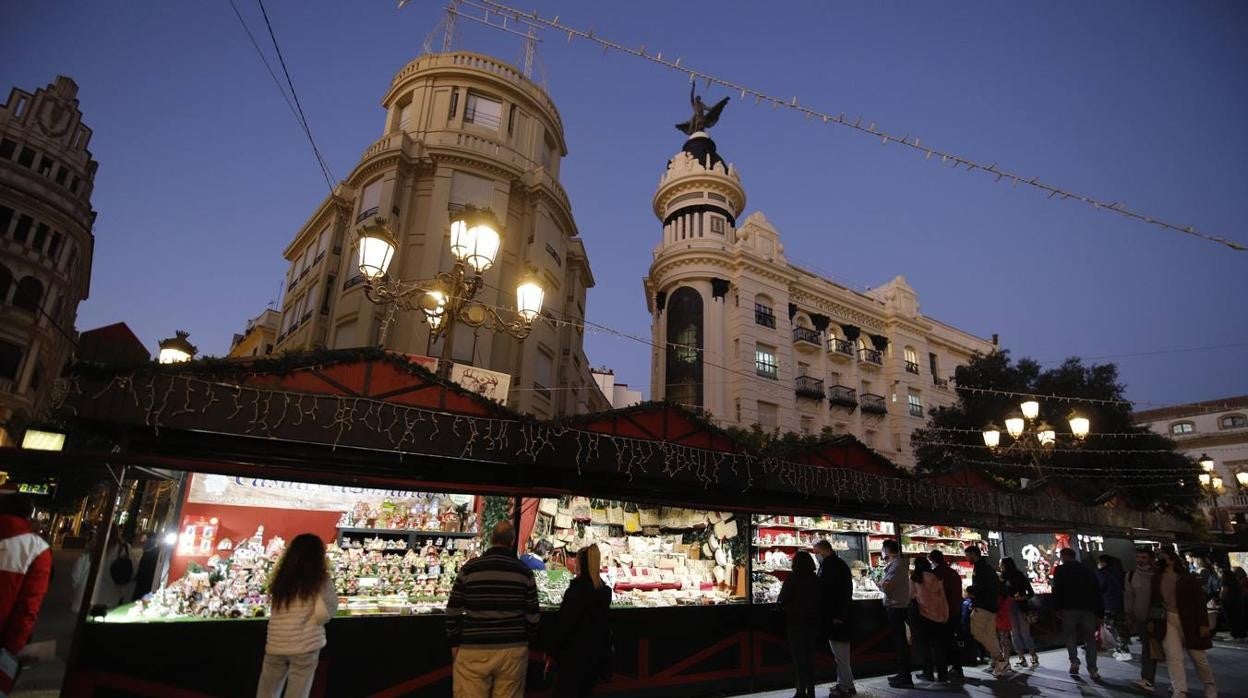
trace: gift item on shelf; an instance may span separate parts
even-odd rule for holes
[[[349,510],[342,513],[337,524],[340,529],[370,529],[457,532],[477,532],[477,517],[475,511],[475,498],[463,495],[455,496],[443,494],[413,492],[409,498],[388,498],[379,502],[359,501]]]
[[[203,566],[192,562],[182,578],[149,594],[131,606],[129,614],[134,617],[153,619],[199,618],[245,618],[266,616],[268,612],[268,599],[265,593],[269,574],[285,545],[280,538],[275,536],[268,546],[262,544],[263,526],[253,536],[234,547],[229,558],[223,560],[219,555],[213,554]]]
[[[614,590],[613,605],[642,606],[701,605],[744,601],[744,554],[734,513],[645,506],[600,499],[565,497],[561,499],[544,499],[538,503],[534,535],[549,542],[554,551],[545,574],[538,572],[539,593],[545,606],[558,605],[566,588],[561,563],[573,560],[575,552],[588,545],[600,546],[603,580]]]
[[[873,553],[878,560],[878,551],[883,540],[892,536],[893,523],[826,516],[755,515],[751,555],[756,581],[760,574],[782,580],[791,572],[793,557],[800,551],[812,552],[813,545],[825,540],[839,556],[849,564],[863,564],[869,562]]]

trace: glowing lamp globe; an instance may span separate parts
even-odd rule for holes
[[[466,263],[477,273],[482,273],[492,267],[501,244],[501,235],[498,224],[493,215],[486,211],[466,207],[451,223],[451,234],[450,245],[452,254],[458,259]]]
[[[1086,438],[1090,432],[1090,420],[1086,417],[1074,412],[1072,412],[1068,418],[1072,434],[1079,439]]]
[[[1041,446],[1050,447],[1054,445],[1056,440],[1055,430],[1045,422],[1041,422],[1037,427],[1037,438]]]
[[[1206,486],[1210,485],[1211,481],[1211,475],[1208,473],[1201,473],[1198,475],[1198,479],[1201,485]]]
[[[1201,468],[1206,472],[1212,472],[1215,466],[1213,459],[1206,454],[1202,454],[1198,461]]]
[[[1240,471],[1236,473],[1236,477],[1238,484],[1242,487],[1248,487],[1248,471]]]
[[[158,343],[159,350],[158,355],[158,362],[162,364],[178,363],[188,361],[197,353],[197,348],[189,342],[189,332],[178,330],[173,338],[162,339]]]
[[[526,323],[532,323],[540,313],[544,298],[544,289],[533,277],[527,277],[517,287],[517,312]]]
[[[1010,436],[1016,439],[1023,433],[1025,426],[1025,422],[1022,416],[1013,415],[1005,420],[1006,429]]]
[[[989,448],[995,448],[999,446],[1001,433],[1000,428],[993,424],[989,424],[982,431],[983,438],[985,445]]]
[[[373,225],[365,228],[360,231],[357,242],[358,256],[358,267],[361,274],[368,281],[375,281],[386,275],[396,249],[395,239],[383,225]]]
[[[1020,407],[1023,417],[1028,420],[1035,420],[1039,414],[1040,405],[1037,401],[1029,400],[1021,403]]]

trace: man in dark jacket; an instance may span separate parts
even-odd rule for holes
[[[991,673],[997,678],[1010,671],[1008,661],[1000,661],[1001,653],[997,637],[996,618],[1000,593],[1000,585],[998,575],[989,562],[983,558],[981,549],[976,546],[968,546],[964,551],[967,558],[973,565],[972,587],[973,591],[973,608],[970,620],[970,628],[973,638],[983,646],[992,658]]]
[[[830,696],[846,696],[855,694],[850,654],[850,639],[852,634],[850,615],[853,605],[853,582],[849,567],[835,552],[828,540],[821,540],[812,548],[820,559],[818,574],[821,590],[821,634],[826,638],[837,665],[837,684],[830,692]]]
[[[950,639],[951,646],[947,648],[946,655],[952,659],[952,668],[950,675],[953,679],[959,681],[963,679],[963,673],[961,656],[957,649],[957,642],[961,632],[961,615],[957,610],[961,608],[962,598],[962,576],[950,566],[946,560],[942,551],[933,549],[929,554],[929,559],[933,566],[933,571],[942,582],[948,606],[950,610],[948,628],[946,636]]]
[[[1054,603],[1058,612],[1066,642],[1070,665],[1069,674],[1078,675],[1080,667],[1076,645],[1083,644],[1089,677],[1096,681],[1100,678],[1097,668],[1097,646],[1094,633],[1104,612],[1099,580],[1090,569],[1079,562],[1074,549],[1064,548],[1059,552],[1061,563],[1053,574],[1052,584]]]

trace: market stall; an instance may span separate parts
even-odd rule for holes
[[[1151,516],[1052,504],[1039,508],[1010,494],[916,481],[850,437],[837,437],[808,452],[760,455],[694,414],[669,405],[645,405],[558,424],[535,422],[446,384],[400,357],[367,354],[312,360],[305,366],[251,364],[232,373],[218,365],[151,367],[139,373],[79,375],[66,393],[78,429],[125,434],[126,451],[66,454],[77,462],[124,462],[229,478],[256,478],[303,485],[436,494],[438,530],[428,517],[412,531],[397,525],[397,517],[414,515],[372,504],[322,512],[301,506],[298,515],[326,514],[318,534],[336,542],[345,565],[342,593],[349,601],[389,582],[407,601],[332,621],[317,683],[322,695],[447,695],[451,660],[435,596],[446,572],[471,554],[456,534],[473,532],[467,513],[480,509],[476,532],[490,526],[480,499],[505,499],[519,524],[525,536],[563,543],[563,560],[546,561],[555,573],[576,546],[592,544],[609,547],[608,578],[633,605],[612,608],[616,676],[603,690],[623,696],[713,695],[785,685],[791,672],[780,612],[763,598],[753,603],[747,566],[767,553],[750,544],[759,530],[774,537],[786,532],[755,525],[756,517],[807,517],[815,530],[786,533],[836,536],[849,555],[854,544],[868,567],[881,538],[896,529],[869,527],[902,511],[906,520],[961,527],[1016,518],[1126,529],[1169,525]],[[86,625],[66,696],[252,694],[262,652],[264,622],[232,610],[219,620],[185,614],[156,624],[139,613]],[[247,572],[244,607],[263,608],[263,588],[253,591],[281,524],[268,514],[250,521],[221,501],[214,511],[183,512],[194,526],[218,527],[189,548],[185,574],[169,576],[169,586],[192,574],[189,562],[219,558],[198,584],[221,585],[235,570]],[[854,625],[854,666],[867,674],[892,659],[881,603],[864,599]],[[443,530],[444,500],[454,493],[477,498],[455,530]],[[532,657],[530,689],[540,696],[542,651],[556,616],[547,609]],[[431,535],[437,560],[433,599],[421,600],[434,565],[425,553]],[[832,529],[830,515],[868,528]],[[464,502],[451,498],[456,528]],[[545,599],[553,607],[559,590],[551,584]],[[223,605],[237,604],[239,583]],[[211,552],[228,536],[232,549]],[[386,557],[398,556],[396,577]]]
[[[753,522],[753,537],[751,555],[754,603],[775,603],[782,583],[791,571],[793,557],[799,551],[809,551],[815,543],[825,539],[850,567],[853,574],[855,600],[880,600],[884,596],[876,584],[878,575],[872,575],[872,568],[879,566],[882,541],[895,536],[894,523],[827,516],[755,515]]]

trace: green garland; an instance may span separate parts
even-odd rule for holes
[[[505,496],[484,496],[480,534],[484,547],[489,547],[489,539],[494,526],[501,521],[511,521],[513,498]]]

